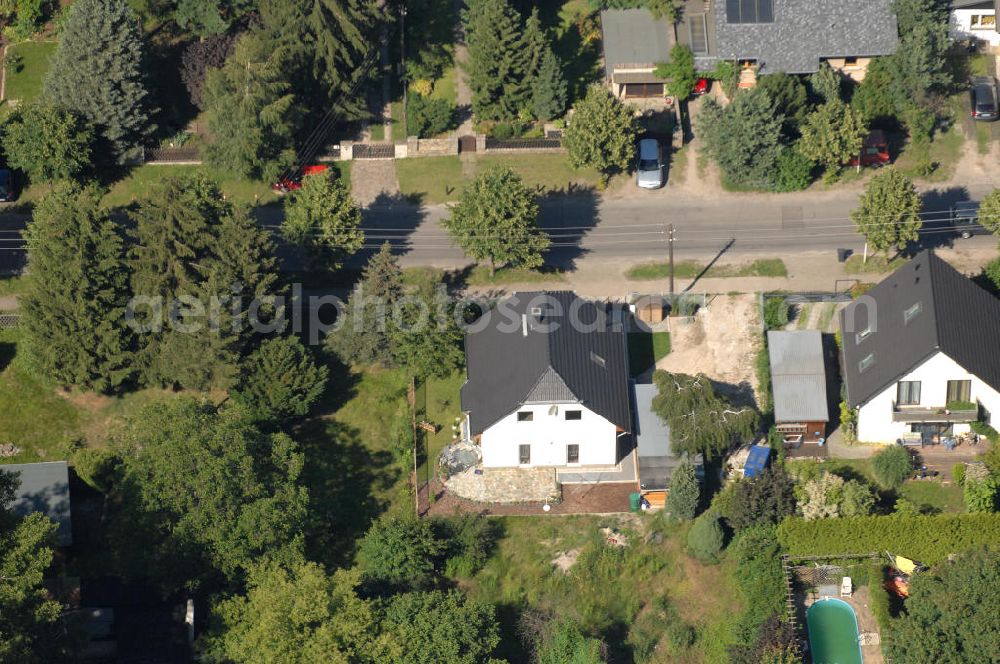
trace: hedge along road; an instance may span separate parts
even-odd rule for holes
[[[548,265],[569,270],[587,259],[664,260],[667,250],[667,225],[675,227],[675,249],[686,258],[709,258],[726,248],[726,257],[767,252],[781,255],[842,247],[861,252],[865,240],[855,232],[849,213],[857,206],[860,186],[829,191],[786,194],[721,193],[713,198],[682,196],[669,192],[645,197],[641,191],[622,198],[603,198],[591,192],[541,197],[540,226],[549,233],[554,245],[546,257]],[[440,222],[449,215],[448,205],[421,206],[396,197],[388,203],[375,203],[363,211],[368,246],[375,247],[387,240],[402,253],[401,261],[405,266],[428,265],[445,268],[462,267],[470,262],[452,242]],[[962,246],[987,248],[996,242],[987,235],[959,241],[945,222],[950,205],[961,199],[979,200],[995,188],[992,182],[980,182],[960,187],[923,187],[925,226],[920,237],[924,246],[949,246],[956,241]],[[0,261],[7,268],[23,246],[11,229],[22,228],[28,218],[27,214],[0,214]],[[281,206],[265,206],[255,212],[261,223],[275,231],[283,218]],[[285,269],[302,269],[295,252],[284,252]]]

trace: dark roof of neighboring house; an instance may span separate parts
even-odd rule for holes
[[[611,9],[601,11],[602,40],[607,78],[611,78],[615,68],[622,65],[639,65],[650,66],[669,60],[669,53],[673,43],[673,33],[668,21],[664,18],[654,19],[648,9]]]
[[[840,314],[847,400],[851,407],[860,406],[938,351],[943,353],[995,389],[1000,389],[1000,300],[972,282],[931,251],[922,252],[875,287],[865,296],[848,305]],[[862,371],[861,362],[870,356],[870,364]],[[862,338],[861,333],[870,328],[872,332]]]
[[[968,8],[973,8],[994,9],[996,3],[1000,2],[1000,0],[952,0],[950,3],[951,8],[955,9]]]
[[[633,386],[633,408],[635,416],[635,437],[636,437],[640,486],[644,490],[659,490],[666,489],[674,471],[682,462],[684,455],[675,455],[671,447],[670,428],[653,410],[652,403],[659,390],[655,384],[639,383]],[[688,457],[697,469],[703,466],[702,454]]]
[[[12,507],[14,513],[22,516],[36,512],[41,512],[57,523],[57,538],[60,546],[72,545],[72,536],[68,465],[65,461],[3,465],[0,469],[17,475],[20,481]]]
[[[465,342],[468,378],[461,391],[462,409],[469,413],[472,432],[477,435],[525,403],[569,402],[582,404],[624,430],[631,430],[627,368],[623,326],[607,309],[581,299],[570,291],[516,293],[489,311],[485,328],[467,332]]]
[[[818,70],[821,58],[888,55],[895,52],[898,40],[897,25],[891,0],[773,0],[773,22],[759,23],[728,23],[727,18],[727,0],[714,0],[717,51],[714,55],[723,59],[757,59],[762,74],[780,72],[795,74],[811,73]]]
[[[817,330],[798,330],[794,331],[768,331],[768,347],[773,389],[775,420],[779,422],[821,422],[829,420],[824,359],[821,333]]]

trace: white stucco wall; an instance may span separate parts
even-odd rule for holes
[[[568,444],[579,444],[579,466],[611,466],[617,464],[617,433],[615,425],[580,404],[528,404],[511,413],[483,432],[480,439],[484,467],[519,467],[519,444],[531,444],[531,466],[566,466]],[[533,422],[518,422],[517,413],[522,411],[533,411]],[[565,420],[566,410],[582,410],[581,420]],[[548,414],[553,405],[557,411],[555,415]]]
[[[955,9],[951,11],[949,33],[953,39],[966,39],[973,38],[988,42],[994,46],[1000,45],[1000,34],[995,29],[981,28],[972,29],[971,24],[971,16],[976,15],[994,15],[994,9]]]
[[[990,415],[992,425],[997,426],[1000,421],[1000,393],[960,366],[948,356],[939,352],[928,359],[899,380],[921,382],[920,406],[929,407],[945,407],[947,399],[947,381],[952,380],[971,380],[971,401],[979,401]],[[866,442],[892,443],[910,429],[911,423],[892,422],[893,403],[897,395],[897,384],[893,383],[858,410],[858,440]],[[956,432],[968,426],[955,424]]]

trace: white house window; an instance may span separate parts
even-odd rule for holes
[[[565,413],[565,420],[582,420],[582,411],[578,410],[566,410]]]
[[[567,464],[579,464],[579,444],[567,444]]]
[[[947,383],[947,403],[962,402],[971,402],[971,380],[949,380]]]
[[[844,67],[854,67],[858,65],[858,57],[844,57]]]
[[[519,444],[519,465],[526,465],[530,464],[530,444]]]
[[[922,302],[917,302],[906,310],[904,313],[904,324],[907,324],[914,318],[922,311]]]
[[[903,406],[906,405],[916,405],[920,404],[921,381],[899,381],[897,389],[897,405]]]
[[[863,358],[859,363],[858,368],[859,372],[863,372],[869,368],[874,364],[875,360],[874,352]]]
[[[996,18],[995,14],[984,14],[974,15],[976,14],[970,16],[970,25],[971,29],[975,29],[986,30],[995,29],[996,25]]]
[[[533,422],[533,411],[519,411],[517,414],[517,422]]]

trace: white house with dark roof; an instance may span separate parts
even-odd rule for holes
[[[1000,299],[980,288],[928,249],[841,311],[843,370],[848,406],[858,412],[857,436],[860,441],[889,443],[899,440],[919,440],[926,443],[940,442],[940,438],[968,431],[970,423],[978,419],[997,427],[1000,421]]]
[[[515,294],[490,311],[482,326],[467,333],[465,345],[468,378],[461,391],[462,410],[467,414],[469,433],[481,446],[483,467],[611,467],[620,462],[620,439],[632,430],[624,328],[620,319],[609,311],[568,292],[532,292]]]
[[[952,0],[950,4],[949,29],[949,35],[954,39],[972,39],[985,42],[993,46],[1000,46],[1000,34],[998,30],[996,17],[1000,6],[1000,0]]]

